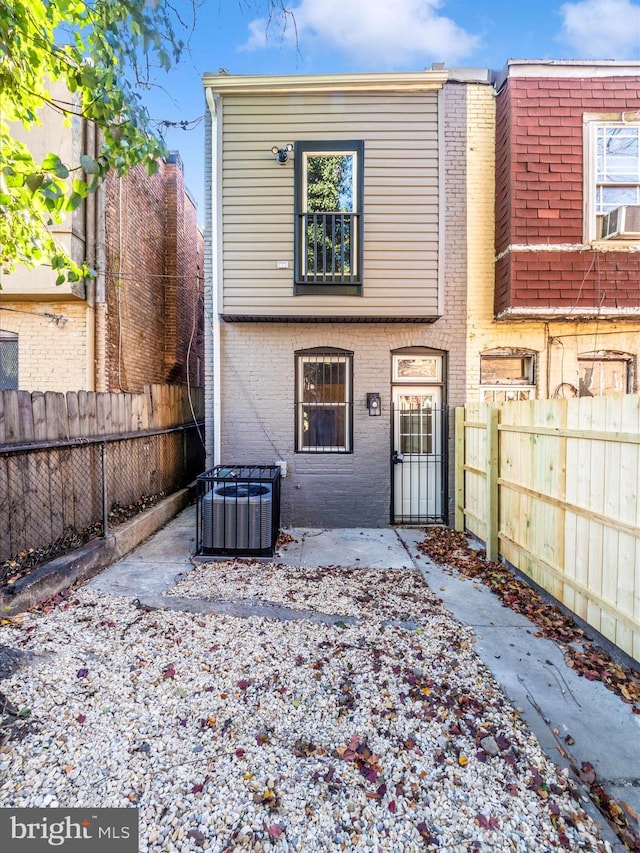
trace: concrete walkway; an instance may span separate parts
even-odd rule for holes
[[[444,571],[415,549],[425,534],[420,528],[396,529],[336,529],[330,530],[288,529],[294,540],[280,549],[275,561],[289,565],[418,570],[459,623],[472,627],[476,638],[475,650],[552,759],[558,766],[576,768],[589,761],[607,793],[640,815],[640,716],[632,714],[631,708],[599,682],[585,680],[566,666],[560,647],[550,640],[533,637],[539,627],[501,604],[498,598],[481,584]],[[281,614],[263,602],[249,602],[234,609],[209,602],[193,605],[194,599],[162,599],[162,595],[179,576],[190,570],[195,546],[195,507],[189,507],[141,546],[91,580],[89,586],[113,595],[136,596],[144,607],[179,607],[196,612],[233,612],[236,616],[265,615],[275,618],[311,618],[306,612]],[[604,832],[616,852],[625,849],[605,826]],[[594,816],[594,806],[584,806]],[[322,621],[323,614],[314,614]]]
[[[596,770],[597,779],[609,795],[628,804],[636,814],[640,814],[640,715],[634,715],[629,705],[598,681],[589,681],[566,666],[561,648],[553,641],[533,636],[540,629],[523,616],[502,605],[498,598],[485,586],[470,579],[447,572],[416,550],[415,545],[424,539],[422,531],[402,528],[397,534],[411,552],[414,562],[433,591],[461,623],[472,626],[476,639],[475,650],[538,739],[546,753],[557,765],[581,767],[582,762],[590,762]],[[565,741],[567,737],[574,742],[570,745]]]

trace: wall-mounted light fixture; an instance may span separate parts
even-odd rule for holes
[[[277,162],[282,165],[288,161],[289,157],[289,153],[292,152],[294,147],[292,143],[287,143],[284,147],[273,146],[271,150],[276,157]]]
[[[381,416],[381,397],[380,393],[367,393],[366,399],[369,416]]]

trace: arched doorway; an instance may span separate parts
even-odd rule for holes
[[[444,353],[423,348],[412,348],[392,353],[392,522],[400,524],[422,524],[445,521],[446,501],[446,412],[444,404]]]

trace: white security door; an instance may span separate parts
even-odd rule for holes
[[[394,386],[393,391],[393,509],[394,523],[419,524],[442,520],[443,434],[442,391],[440,387],[415,386]]]

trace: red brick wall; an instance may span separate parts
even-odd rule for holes
[[[196,385],[198,357],[203,363],[202,304],[202,236],[198,230],[196,207],[185,190],[182,165],[178,162],[161,162],[157,172],[150,177],[143,167],[136,167],[122,180],[110,174],[106,185],[106,296],[108,316],[107,365],[107,382],[109,390],[139,391],[147,383],[160,382],[185,383],[187,376],[187,352],[192,338],[189,362],[190,381]]]
[[[165,292],[165,368],[168,381],[186,383],[187,353],[189,357],[190,383],[195,384],[198,377],[197,358],[200,358],[200,385],[203,379],[203,263],[204,243],[202,235],[197,228],[196,208],[185,191],[182,168],[179,162],[166,164],[167,236],[165,247],[165,272],[175,284]]]
[[[583,244],[583,162],[583,113],[620,113],[640,109],[640,77],[578,78],[543,78],[511,78],[497,97],[496,168],[496,251],[499,256],[507,247],[519,244]],[[497,262],[496,270],[495,313],[517,307],[620,308],[640,305],[640,253],[607,253],[576,249],[568,252],[514,251]]]

